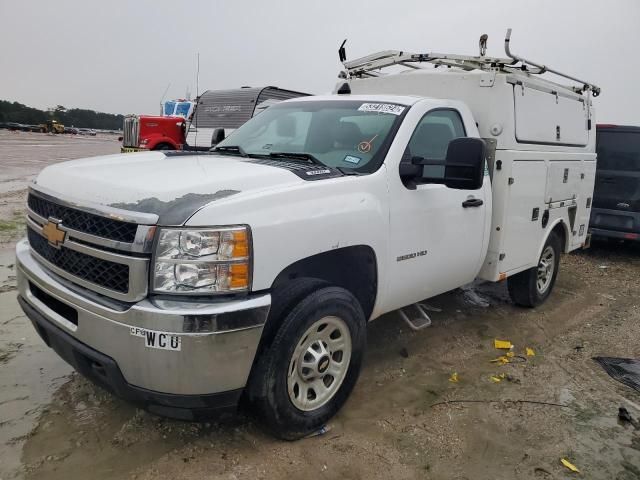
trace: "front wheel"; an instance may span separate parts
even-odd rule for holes
[[[251,392],[264,392],[251,400],[259,418],[278,437],[288,440],[298,439],[319,429],[342,407],[356,383],[359,373],[366,342],[366,322],[361,308],[354,296],[345,289],[329,286],[317,290],[305,297],[286,314],[272,342],[256,361],[260,371],[258,375],[252,375]]]
[[[536,266],[508,278],[508,291],[513,302],[518,305],[526,307],[534,307],[543,303],[548,297],[554,287],[559,268],[559,263],[562,246],[559,236],[553,231],[549,236],[544,246],[537,266]]]

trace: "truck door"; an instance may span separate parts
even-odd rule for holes
[[[418,184],[415,190],[408,189],[399,179],[399,172],[390,172],[390,279],[387,292],[391,304],[398,308],[458,287],[473,280],[481,267],[483,254],[486,250],[488,239],[485,217],[490,210],[490,188],[487,174],[482,188],[478,190],[462,190],[452,189],[440,184]],[[456,109],[433,109],[426,113],[418,123],[405,150],[403,161],[407,161],[416,156],[429,160],[442,161],[443,165],[424,166],[424,177],[444,177],[444,163],[449,142],[455,138],[467,136],[461,114]]]

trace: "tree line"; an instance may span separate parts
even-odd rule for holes
[[[118,130],[122,128],[124,116],[123,115],[98,112],[86,109],[67,109],[61,105],[46,110],[42,110],[24,105],[20,103],[0,100],[0,122],[14,122],[23,124],[36,125],[42,124],[50,120],[55,120],[66,126],[71,126],[79,128],[86,128],[112,130]]]

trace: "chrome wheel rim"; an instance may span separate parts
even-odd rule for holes
[[[537,278],[536,283],[537,289],[540,294],[544,294],[550,286],[553,276],[555,268],[555,254],[554,250],[551,246],[547,246],[542,252],[537,269]]]
[[[290,400],[295,407],[303,411],[312,411],[325,405],[333,398],[344,380],[348,369],[352,352],[351,336],[348,326],[340,317],[329,316],[316,321],[301,337],[292,355],[288,369],[287,386]]]

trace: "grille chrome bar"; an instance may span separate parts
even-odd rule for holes
[[[32,184],[29,188],[29,192],[53,203],[107,218],[113,220],[140,224],[145,225],[155,225],[159,218],[157,214],[131,211],[107,206],[96,203],[83,201],[80,203],[70,198],[59,194],[37,184]]]
[[[130,243],[113,240],[108,239],[70,228],[66,224],[62,223],[59,228],[66,232],[69,237],[91,244],[125,252],[138,253],[151,253],[152,249],[153,239],[156,227],[155,226],[139,225],[137,229],[134,241]],[[43,217],[27,207],[27,218],[41,227],[48,222],[48,218]]]
[[[125,117],[123,124],[123,147],[139,147],[139,120],[137,116],[133,115]]]

